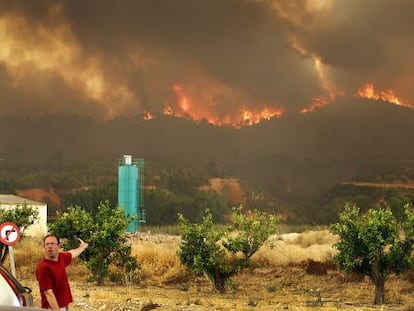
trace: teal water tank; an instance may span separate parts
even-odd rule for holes
[[[143,208],[143,171],[144,167],[143,163],[143,159],[133,159],[132,156],[126,155],[121,159],[119,160],[118,173],[118,206],[124,209],[125,217],[130,220],[127,227],[127,232],[135,232],[139,231],[139,224],[146,221],[141,215],[145,215]]]

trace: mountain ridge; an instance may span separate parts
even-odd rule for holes
[[[142,158],[155,166],[167,163],[179,166],[196,167],[213,160],[226,175],[242,178],[275,195],[287,199],[291,197],[306,199],[317,196],[332,185],[345,180],[351,180],[354,176],[373,173],[400,167],[414,167],[414,145],[411,141],[414,136],[414,128],[411,124],[414,119],[414,110],[379,101],[356,99],[343,99],[308,114],[298,115],[288,115],[252,126],[239,129],[214,126],[205,122],[196,123],[191,120],[167,116],[151,120],[143,120],[136,117],[120,118],[103,122],[99,122],[90,117],[56,114],[24,119],[4,116],[0,118],[0,156],[12,160],[42,158],[46,159],[55,154],[63,154],[66,158],[113,162],[125,153]]]

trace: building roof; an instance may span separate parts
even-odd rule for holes
[[[11,204],[20,205],[26,203],[26,204],[35,205],[45,205],[45,203],[43,203],[32,200],[22,197],[10,194],[0,194],[0,204]]]

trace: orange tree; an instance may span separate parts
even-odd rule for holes
[[[233,208],[232,223],[226,227],[221,227],[214,225],[213,217],[210,211],[206,210],[205,214],[201,223],[199,224],[190,223],[183,215],[179,215],[179,225],[181,233],[181,242],[178,254],[181,263],[188,267],[197,274],[204,274],[212,282],[215,289],[221,293],[225,291],[226,284],[231,281],[231,277],[243,269],[249,266],[250,262],[250,257],[265,243],[269,236],[277,231],[278,217],[274,215],[269,215],[264,212],[255,211],[250,213],[242,214],[242,208]]]
[[[23,238],[25,234],[25,229],[30,226],[34,224],[34,223],[39,217],[37,209],[24,203],[20,206],[10,209],[0,209],[0,224],[7,222],[11,222],[15,224],[19,227],[22,235],[21,238]],[[5,244],[0,243],[0,263],[4,263],[8,255],[9,249]]]
[[[77,206],[69,207],[65,213],[61,214],[55,223],[50,225],[50,232],[60,237],[64,238],[63,247],[69,249],[77,247],[79,243],[77,239],[78,237],[87,242],[89,246],[80,256],[81,261],[83,261],[92,274],[92,277],[98,285],[102,285],[105,279],[109,274],[109,267],[111,264],[122,270],[127,274],[133,274],[138,267],[138,265],[135,257],[131,256],[131,247],[128,245],[125,234],[128,220],[125,218],[123,210],[119,208],[111,208],[109,202],[107,201],[99,203],[96,214],[92,214],[81,207]]]
[[[387,276],[393,273],[398,274],[412,267],[413,263],[411,257],[411,253],[414,242],[414,211],[407,204],[404,209],[405,213],[405,219],[401,222],[397,221],[389,208],[370,209],[365,214],[361,215],[358,207],[353,204],[347,203],[344,210],[339,217],[339,222],[330,226],[330,231],[339,236],[339,241],[333,245],[338,251],[334,259],[340,269],[349,272],[354,272],[370,277],[375,286],[375,295],[374,304],[383,304],[385,301],[385,283]]]

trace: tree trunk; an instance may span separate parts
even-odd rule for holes
[[[375,285],[375,295],[374,304],[377,305],[384,304],[385,300],[385,277],[382,272],[381,274],[380,267],[380,263],[379,256],[376,256],[373,261],[372,268],[372,279]]]
[[[385,280],[384,278],[380,278],[375,281],[375,297],[374,304],[377,305],[384,304],[385,302]]]
[[[225,280],[221,274],[219,273],[221,272],[216,271],[214,277],[213,281],[214,283],[214,288],[220,293],[224,293],[225,289]]]

